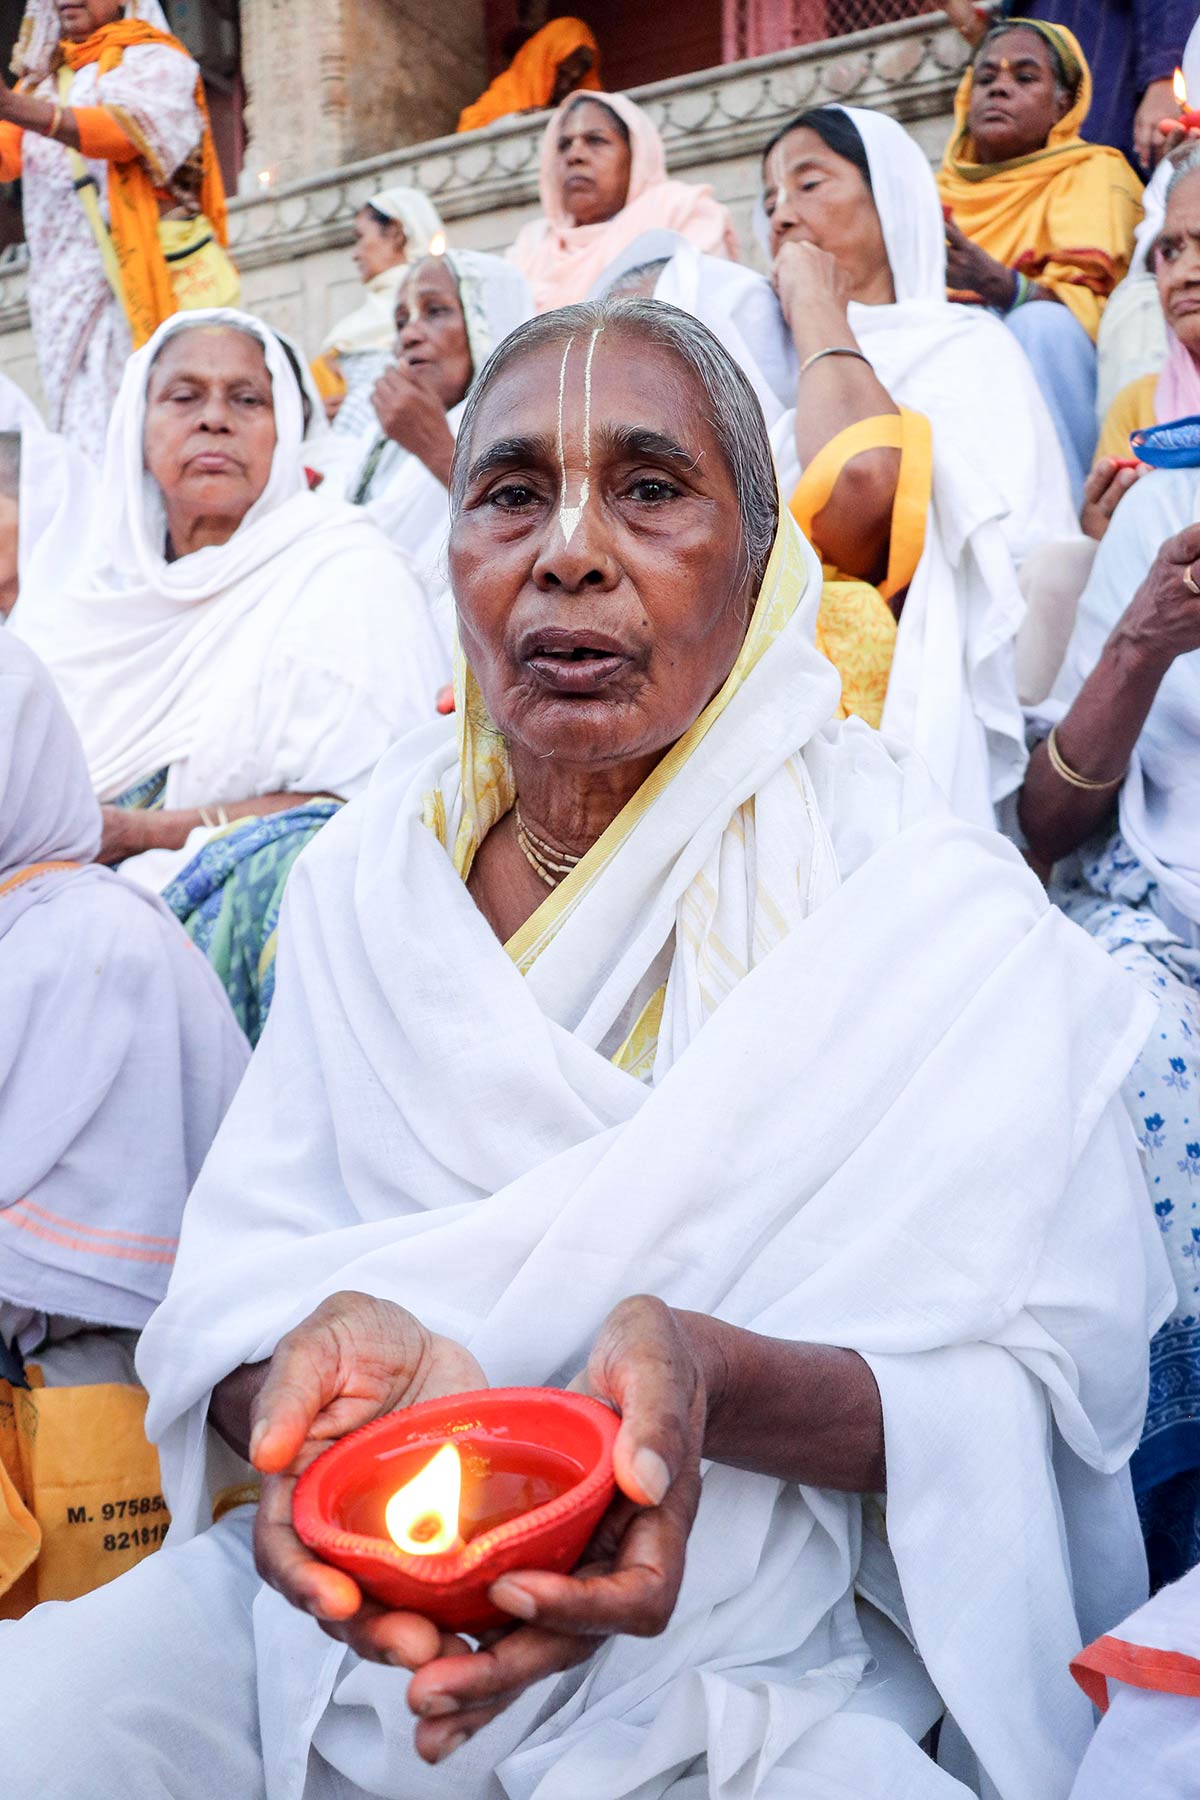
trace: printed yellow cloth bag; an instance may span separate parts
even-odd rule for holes
[[[145,1437],[144,1420],[147,1396],[142,1388],[119,1384],[54,1388],[42,1386],[40,1372],[32,1365],[25,1371],[32,1386],[23,1389],[0,1379],[0,1618],[17,1618],[44,1600],[71,1600],[98,1588],[144,1559],[161,1544],[170,1521],[161,1492],[157,1452]]]

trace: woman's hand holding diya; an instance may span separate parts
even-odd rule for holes
[[[438,1762],[515,1701],[529,1686],[584,1662],[610,1635],[655,1636],[666,1630],[675,1608],[700,1492],[700,1460],[707,1455],[764,1473],[798,1478],[795,1444],[804,1443],[802,1478],[834,1488],[881,1489],[885,1472],[878,1396],[866,1365],[850,1352],[817,1346],[781,1344],[640,1295],[619,1303],[604,1322],[576,1387],[613,1406],[623,1419],[613,1453],[618,1493],[580,1566],[568,1576],[533,1569],[504,1577],[488,1591],[493,1604],[513,1617],[513,1628],[485,1634],[478,1650],[417,1614],[392,1610],[365,1596],[350,1576],[318,1559],[301,1542],[292,1526],[292,1496],[298,1477],[330,1443],[382,1414],[428,1399],[488,1385],[477,1363],[459,1344],[429,1332],[409,1312],[389,1302],[345,1292],[333,1296],[281,1341],[269,1364],[231,1376],[214,1419],[236,1445],[242,1435],[234,1419],[248,1380],[258,1389],[250,1408],[249,1458],[265,1477],[255,1528],[255,1558],[261,1577],[363,1659],[415,1670],[407,1701],[418,1718],[415,1746],[427,1761]],[[834,1390],[849,1406],[834,1434],[821,1410]],[[807,1377],[793,1385],[794,1406],[783,1405],[779,1383],[795,1377],[801,1361]]]
[[[346,1291],[332,1296],[279,1343],[270,1361],[239,1370],[215,1393],[212,1412],[214,1425],[265,1477],[255,1525],[255,1554],[260,1574],[294,1605],[313,1614],[324,1629],[370,1659],[408,1666],[435,1653],[441,1635],[426,1621],[391,1612],[364,1596],[350,1576],[311,1555],[292,1527],[292,1497],[298,1477],[331,1443],[383,1414],[440,1396],[487,1387],[486,1377],[473,1357],[456,1342],[429,1331],[404,1308],[362,1294]]]

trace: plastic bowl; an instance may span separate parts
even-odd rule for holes
[[[1200,416],[1189,416],[1172,421],[1144,428],[1130,434],[1130,445],[1141,462],[1159,470],[1200,467]]]
[[[298,1536],[318,1557],[350,1574],[368,1594],[389,1607],[421,1613],[444,1629],[476,1636],[493,1625],[514,1622],[490,1603],[486,1591],[502,1574],[525,1568],[567,1573],[577,1563],[615,1492],[611,1455],[620,1420],[608,1407],[589,1397],[556,1389],[510,1388],[447,1396],[380,1418],[337,1442],[311,1465],[296,1484],[292,1517]],[[383,1517],[387,1501],[450,1440],[460,1450],[464,1475],[460,1523],[464,1543],[449,1551],[422,1557],[399,1549],[387,1533]]]

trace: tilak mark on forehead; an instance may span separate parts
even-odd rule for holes
[[[560,372],[557,441],[561,483],[560,490],[559,521],[565,547],[569,546],[590,498],[590,475],[591,453],[590,415],[592,366],[596,343],[603,326],[596,326],[593,331],[589,342],[584,371],[584,472],[577,505],[568,505],[568,487],[564,441],[564,409],[565,379],[568,361],[575,337],[570,337],[565,347]]]

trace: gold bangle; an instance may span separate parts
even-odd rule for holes
[[[811,354],[801,362],[798,373],[801,377],[817,362],[830,356],[844,356],[861,360],[869,364],[869,359],[859,348],[848,346],[828,346]]]
[[[62,121],[63,111],[61,105],[54,103],[52,117],[47,134],[52,139],[57,140]]]
[[[1091,792],[1102,792],[1119,786],[1124,781],[1126,771],[1113,778],[1102,780],[1088,778],[1079,774],[1067,764],[1058,747],[1056,733],[1058,727],[1053,727],[1046,741],[1048,754],[1052,767],[1062,780],[1078,789]]]
[[[202,806],[197,808],[202,825],[208,829],[223,829],[229,826],[230,820],[226,808],[222,805],[218,805],[215,809],[215,814],[206,807]]]

